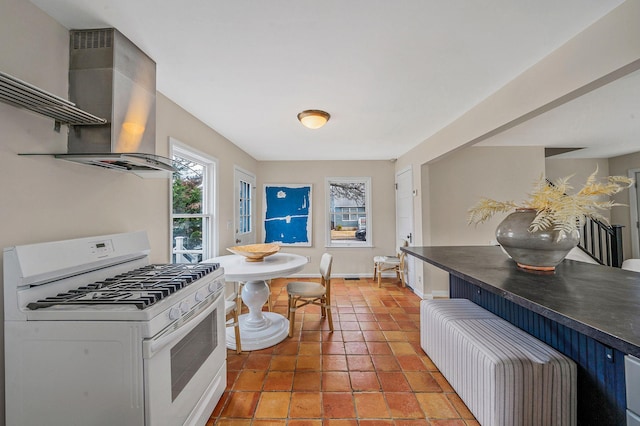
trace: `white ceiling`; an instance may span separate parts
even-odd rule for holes
[[[553,158],[608,158],[640,151],[640,70],[628,75],[501,133],[477,145],[484,146],[543,146],[551,148],[582,148],[578,150],[557,155]]]
[[[67,28],[115,27],[157,61],[158,90],[258,160],[396,159],[448,124],[621,3],[623,0],[486,0],[482,2],[470,0],[326,0],[322,2],[303,0],[193,0],[186,2],[171,0],[30,0]],[[328,125],[318,130],[305,129],[295,118],[304,109],[324,109],[332,115]]]

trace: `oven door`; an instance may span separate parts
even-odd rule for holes
[[[205,425],[226,386],[226,358],[224,298],[222,288],[219,293],[212,294],[193,311],[154,337],[143,342],[145,392],[145,425],[150,426]]]

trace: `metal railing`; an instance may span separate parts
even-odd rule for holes
[[[174,256],[174,263],[199,263],[202,259],[204,251],[202,249],[196,250],[190,250],[184,248],[184,241],[187,237],[175,237],[175,245],[172,251]]]
[[[74,103],[52,94],[3,72],[0,72],[0,101],[7,103],[16,107],[23,108],[31,111],[54,119],[56,123],[56,129],[58,129],[60,123],[74,125],[94,125],[106,123],[106,120],[84,111],[76,107]]]

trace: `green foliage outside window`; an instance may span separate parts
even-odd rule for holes
[[[203,178],[201,166],[179,157],[174,157],[179,173],[174,173],[173,182],[173,210],[174,214],[202,214],[202,202],[203,198],[202,189]],[[185,237],[184,244],[184,248],[189,250],[202,248],[202,218],[198,217],[192,218],[174,218],[173,223],[173,237]]]

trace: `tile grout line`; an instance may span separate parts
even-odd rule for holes
[[[230,381],[208,424],[286,424],[302,422],[306,425],[323,424],[340,419],[349,422],[344,424],[368,424],[372,421],[399,422],[403,424],[436,424],[441,420],[458,425],[477,425],[470,413],[460,412],[459,405],[464,405],[453,391],[442,387],[444,378],[435,377],[433,373],[439,373],[419,346],[419,298],[408,289],[394,288],[392,281],[385,282],[382,289],[377,289],[377,283],[368,280],[352,281],[347,284],[332,280],[334,326],[337,330],[330,335],[325,320],[320,319],[319,310],[312,307],[302,309],[297,316],[294,336],[271,348],[240,355],[228,351],[234,370],[229,370]],[[261,407],[264,395],[278,392],[289,393],[286,417],[255,417]],[[251,355],[269,357],[259,390],[249,390],[237,389],[243,372],[262,370],[246,368],[248,363],[258,360]],[[295,393],[319,394],[320,417],[292,417],[293,401]],[[325,394],[350,394],[351,409],[349,416],[329,418],[325,404]],[[415,396],[421,394],[437,394],[442,396],[441,402],[448,406],[448,417],[437,417],[430,420],[425,408]],[[423,416],[416,417],[417,412],[395,415],[389,397],[404,393],[413,395]],[[380,395],[388,417],[368,417],[364,406],[358,407],[358,395]],[[234,395],[245,392],[258,395],[249,411],[241,416],[237,413],[226,413]],[[274,371],[291,372],[291,382],[288,390],[265,390],[269,374]],[[399,373],[407,383],[409,391],[385,390],[380,376],[388,373]],[[327,391],[325,373],[346,373],[349,390]],[[352,373],[373,373],[378,389],[354,389]],[[286,286],[272,284],[272,292],[279,291],[272,297],[275,312],[286,313]],[[429,390],[417,390],[407,374],[411,372],[423,372],[437,388]],[[415,356],[423,367],[417,370],[409,370],[398,361],[400,348],[404,348],[408,356]],[[310,389],[296,389],[296,378],[303,373],[317,373],[317,383]],[[325,356],[344,356],[344,370],[325,370]],[[273,370],[273,361],[276,356],[295,356],[294,366],[282,366],[293,370]],[[392,367],[388,370],[375,365],[376,357],[387,356],[395,360],[397,367]],[[318,364],[299,370],[300,357],[319,357]],[[362,367],[350,366],[349,359],[355,364],[356,357],[362,357],[370,363]],[[388,348],[389,354],[374,354],[374,348],[382,344]],[[377,328],[372,330],[364,328],[362,323],[375,323]],[[335,354],[336,348],[327,343],[339,344],[342,353]],[[366,334],[377,336],[375,341],[366,341]],[[357,323],[357,329],[341,330],[343,323],[351,329]],[[392,330],[382,330],[380,319],[384,319],[383,326]],[[331,352],[324,352],[328,346]],[[380,363],[385,359],[377,358]]]

